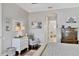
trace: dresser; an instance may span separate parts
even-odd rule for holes
[[[28,50],[28,38],[26,37],[22,38],[13,38],[12,43],[12,47],[15,47],[17,49],[15,50],[19,52],[19,55],[23,49],[24,50],[26,47]]]
[[[62,37],[61,42],[63,43],[67,43],[78,44],[77,35],[77,29],[75,28],[69,28],[71,29],[67,28],[63,31],[65,32],[62,32]]]

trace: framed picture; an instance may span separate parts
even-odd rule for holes
[[[76,18],[74,17],[68,17],[67,21],[65,22],[68,23],[76,23]]]
[[[8,18],[6,18],[6,26],[5,27],[6,31],[10,31],[11,29],[11,20]]]
[[[33,29],[41,29],[42,27],[42,22],[32,22],[31,24]]]

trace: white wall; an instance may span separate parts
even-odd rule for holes
[[[31,29],[31,22],[36,20],[37,21],[42,21],[43,24],[46,25],[45,18],[46,20],[45,16],[49,16],[50,15],[54,16],[55,14],[55,17],[57,13],[57,42],[61,42],[61,26],[63,25],[67,26],[66,27],[70,25],[70,26],[75,27],[77,27],[78,29],[78,39],[79,41],[79,8],[77,7],[75,8],[69,8],[56,10],[48,11],[40,12],[30,13],[29,18],[29,26],[30,24],[29,28],[30,26],[30,31],[31,31],[35,32],[36,30]],[[75,24],[67,24],[66,21],[68,17],[71,17],[69,16],[74,16],[78,17],[76,21],[78,22]],[[44,28],[40,30],[40,35],[43,35],[41,36],[43,37],[39,36],[41,40],[45,40],[45,35],[44,37],[45,33],[43,32],[47,31],[45,29],[47,28],[42,27]],[[39,32],[38,31],[38,33],[39,33]]]
[[[42,43],[47,41],[48,39],[47,40],[48,36],[49,35],[46,35],[48,31],[47,28],[47,18],[48,16],[52,16],[52,17],[56,16],[55,12],[54,14],[53,11],[46,11],[44,12],[38,12],[30,13],[29,16],[29,24],[30,32],[33,33],[34,33],[35,37],[39,38],[41,42]],[[33,22],[42,22],[42,29],[32,29],[31,24]]]
[[[54,12],[58,13],[57,14],[57,27],[58,25],[57,32],[57,41],[60,42],[61,40],[61,26],[64,25],[67,27],[68,26],[77,27],[78,29],[78,41],[79,39],[79,8],[78,7],[76,8],[71,8],[65,9],[55,10]],[[71,16],[76,16],[77,18],[76,17],[77,21],[76,19],[77,23],[75,24],[67,24],[66,21],[68,17],[73,17]]]
[[[2,11],[1,13],[2,9],[1,4],[0,2],[0,54],[1,56],[2,48]]]
[[[15,4],[13,3],[11,3],[7,4],[9,3],[6,3],[2,4],[2,11],[3,25],[3,45],[2,43],[3,47],[3,51],[7,49],[5,48],[11,47],[11,41],[13,38],[14,34],[12,30],[12,29],[9,31],[4,30],[6,29],[5,26],[6,28],[6,23],[7,17],[10,21],[10,25],[12,28],[12,23],[13,19],[18,20],[23,20],[26,27],[26,32],[28,32],[28,12],[25,11]]]

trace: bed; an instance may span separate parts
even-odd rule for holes
[[[44,46],[43,50],[42,50],[40,55],[43,56],[79,56],[79,45],[77,44],[72,44],[60,43],[48,43],[48,44]]]

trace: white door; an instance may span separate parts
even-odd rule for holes
[[[49,38],[49,42],[56,42],[56,20],[49,20],[48,23],[48,32]]]

